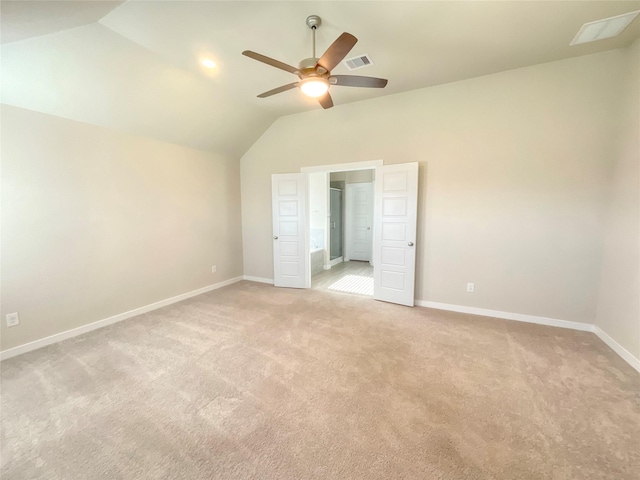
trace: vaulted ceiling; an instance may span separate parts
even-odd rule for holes
[[[289,2],[275,1],[1,1],[2,65],[2,103],[180,144],[240,156],[280,116],[321,107],[296,89],[264,99],[255,98],[259,93],[296,80],[293,75],[241,56],[242,50],[253,50],[295,66],[300,60],[311,56],[311,32],[305,24],[306,16],[317,13],[323,22],[317,33],[318,55],[345,30],[360,39],[348,57],[368,53],[374,64],[351,73],[343,64],[335,68],[333,74],[354,74],[389,78],[386,89],[331,87],[335,106],[361,100],[630,45],[640,34],[640,23],[637,18],[620,36],[588,44],[568,46],[582,24],[640,9],[640,1],[579,1],[533,2],[479,1],[457,2],[429,1],[343,2],[307,1]],[[219,65],[211,71],[202,67],[199,60],[207,56]]]

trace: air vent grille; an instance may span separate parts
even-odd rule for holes
[[[603,39],[614,37],[620,34],[638,15],[640,11],[634,11],[626,14],[620,15],[597,21],[586,23],[582,26],[570,44],[574,45],[591,42]]]
[[[342,61],[349,70],[354,70],[362,68],[373,65],[371,58],[366,54],[357,56]]]

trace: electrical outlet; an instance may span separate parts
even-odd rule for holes
[[[211,269],[212,273],[216,273],[217,271],[217,266],[215,265],[213,265]]]
[[[472,293],[475,291],[475,287],[474,283],[467,283],[467,292]]]
[[[19,325],[20,321],[19,319],[19,315],[16,311],[15,313],[11,313],[6,315],[6,323],[7,327],[13,327]]]

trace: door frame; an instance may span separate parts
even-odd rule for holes
[[[340,172],[362,170],[375,170],[376,167],[384,165],[383,159],[374,160],[336,164],[318,165],[316,166],[300,167],[300,173],[310,174],[311,173],[324,173],[328,175],[335,172]],[[310,202],[309,193],[307,190],[307,205],[306,212],[307,234],[310,239]],[[306,257],[307,269],[310,273],[311,264],[310,254]],[[375,187],[374,190],[373,198],[375,206],[376,195]],[[327,219],[327,230],[329,226],[329,219]],[[343,244],[343,259],[344,257],[344,246]],[[327,195],[329,195],[329,189],[327,189]],[[343,207],[345,202],[343,197]]]
[[[338,164],[318,165],[320,166],[300,167],[300,173],[328,173],[359,170],[374,169],[375,167],[383,165],[383,159],[375,160],[356,162]]]
[[[303,173],[307,184],[310,173],[324,173],[327,175],[334,172],[340,172],[371,169],[376,169],[385,166],[383,160],[371,160],[373,161],[354,162],[339,164],[333,164],[303,167],[299,168],[302,175]],[[376,225],[376,209],[383,198],[381,190],[377,187],[378,183],[381,180],[377,178],[373,180],[376,187],[374,190],[374,232],[373,259],[374,279],[376,272],[376,258],[376,229],[380,227]],[[415,238],[409,243],[409,247],[418,246],[417,237],[418,233],[417,228],[417,217],[419,206],[418,202],[419,192],[419,162],[407,162],[418,166],[416,181],[416,210],[415,214],[416,225]],[[306,202],[305,215],[307,239],[310,238],[310,193],[308,188],[305,197]],[[411,306],[415,305],[415,290],[412,294],[412,300],[407,303],[376,297],[375,288],[373,299],[387,301],[404,305]],[[308,247],[305,262],[309,273],[311,260]],[[416,267],[414,260],[413,271],[413,278],[415,283]],[[329,195],[330,181],[328,181],[327,196]],[[308,239],[305,247],[309,246]],[[309,276],[309,284],[308,289],[310,286],[310,273]],[[327,229],[329,220],[327,217]]]

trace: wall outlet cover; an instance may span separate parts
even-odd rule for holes
[[[6,323],[7,327],[13,327],[19,325],[20,322],[19,318],[19,314],[16,312],[12,313],[10,313],[6,315]]]

